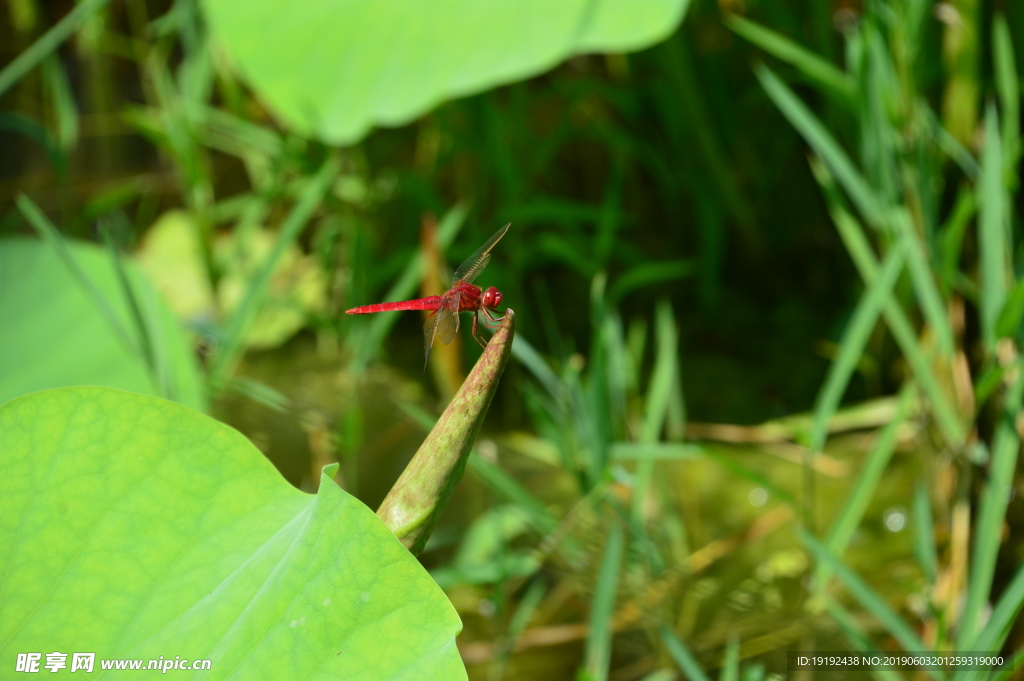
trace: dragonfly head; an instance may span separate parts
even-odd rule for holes
[[[482,305],[487,308],[491,309],[495,309],[500,305],[503,295],[496,287],[490,286],[484,291],[482,299]]]

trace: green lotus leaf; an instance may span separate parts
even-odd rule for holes
[[[427,573],[372,511],[336,486],[325,473],[317,496],[295,490],[239,432],[170,401],[107,388],[77,387],[41,392],[15,399],[0,408],[0,588],[0,659],[10,672],[19,653],[67,653],[94,652],[100,678],[138,673],[102,670],[104,659],[210,659],[210,670],[189,674],[202,679],[463,679],[466,675],[453,639],[462,627],[454,609]]]
[[[0,320],[4,320],[0,339],[0,403],[31,392],[74,385],[99,385],[166,397],[201,411],[207,406],[203,386],[195,358],[182,327],[147,280],[138,274],[129,261],[124,263],[132,293],[148,330],[156,372],[151,369],[141,349],[141,339],[125,290],[109,255],[96,245],[80,242],[66,241],[74,261],[87,278],[102,301],[91,295],[49,244],[33,238],[0,238]],[[104,306],[121,329],[121,335],[104,312]]]
[[[216,38],[243,75],[274,112],[297,131],[337,144],[355,143],[373,125],[395,126],[407,123],[445,99],[474,93],[544,72],[570,56],[584,52],[637,50],[663,39],[679,24],[689,0],[564,0],[558,3],[539,0],[437,0],[425,2],[392,1],[310,0],[299,3],[282,0],[203,0],[202,4]]]

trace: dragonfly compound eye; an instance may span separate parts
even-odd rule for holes
[[[503,295],[497,288],[491,286],[486,291],[484,304],[489,308],[495,308],[500,306]]]

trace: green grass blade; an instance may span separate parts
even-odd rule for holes
[[[977,210],[977,202],[975,193],[967,189],[962,189],[958,196],[952,212],[943,225],[940,232],[941,254],[941,279],[944,287],[948,291],[953,289],[958,276],[962,276],[959,268],[962,252],[964,236]]]
[[[590,300],[592,324],[595,329],[599,329],[607,313],[608,303],[606,296],[608,273],[601,269],[594,274],[591,281],[590,294]]]
[[[989,619],[969,650],[986,651],[997,651],[1001,649],[1012,627],[1015,623],[1024,605],[1024,565],[1020,565],[1010,583],[1004,590]]]
[[[719,675],[719,681],[739,681],[739,640],[735,635],[730,637],[725,649],[722,668]]]
[[[820,452],[827,436],[829,421],[835,413],[852,375],[863,353],[868,339],[877,322],[883,308],[890,298],[894,286],[902,270],[906,257],[906,249],[902,243],[896,245],[887,256],[879,274],[868,287],[858,304],[842,337],[836,357],[830,366],[824,383],[817,397],[809,446],[812,452]]]
[[[553,397],[560,397],[564,391],[561,381],[558,376],[550,367],[537,350],[521,336],[517,336],[513,344],[513,355],[519,360]]]
[[[904,24],[903,31],[905,31],[907,44],[906,49],[913,58],[919,54],[923,33],[927,25],[932,4],[931,0],[910,0],[900,5],[895,6],[900,13],[899,17]]]
[[[1015,421],[1024,404],[1024,377],[1018,364],[1016,378],[1006,392],[1006,403],[994,435],[988,478],[982,492],[979,511],[972,534],[973,539],[971,563],[966,602],[959,623],[959,629],[956,641],[958,650],[965,651],[973,650],[980,618],[991,591],[1007,507],[1020,445],[1020,440],[1015,425]]]
[[[640,443],[649,444],[657,442],[664,427],[673,385],[677,370],[678,341],[675,322],[670,303],[666,300],[662,300],[657,304],[655,316],[656,354],[645,402],[644,419],[640,435]],[[647,498],[653,467],[653,461],[649,459],[641,459],[638,465],[634,493],[633,521],[640,521],[644,504]]]
[[[30,71],[37,66],[66,40],[91,16],[107,5],[110,0],[83,0],[62,19],[0,71],[0,95],[2,95]]]
[[[983,368],[979,376],[976,377],[974,392],[976,404],[984,404],[1003,383],[1007,368],[992,361],[988,366]]]
[[[587,376],[572,376],[568,382],[569,386],[571,418],[575,434],[581,439],[579,451],[583,456],[589,477],[588,486],[597,485],[608,473],[609,448],[612,441],[612,425],[610,421],[603,364],[595,361],[589,365]]]
[[[492,678],[504,678],[506,674],[506,667],[508,660],[515,648],[519,639],[537,610],[547,592],[547,586],[543,580],[534,579],[520,599],[512,616],[504,636],[497,645],[497,655],[496,666],[492,667]]]
[[[170,384],[171,368],[158,362],[153,338],[135,292],[113,238],[109,224],[105,221],[101,221],[101,232],[111,262],[112,268],[115,272],[134,324],[142,356],[150,373],[163,398],[174,400],[175,396]]]
[[[660,630],[662,639],[671,657],[689,681],[710,681],[709,677],[704,673],[696,659],[686,646],[667,625],[663,624]]]
[[[1020,154],[1020,132],[1019,128],[1020,110],[1020,87],[1009,25],[1002,13],[997,13],[993,22],[993,62],[995,73],[996,88],[998,93],[1003,124],[1002,131],[1002,139],[1006,153],[1006,167],[1012,171]]]
[[[828,167],[866,220],[876,227],[883,224],[883,216],[880,201],[844,150],[807,106],[793,93],[791,89],[766,66],[757,65],[755,72],[764,89],[779,109]]]
[[[232,379],[228,385],[228,391],[245,397],[274,411],[285,414],[292,405],[287,395],[264,383],[244,376],[237,376]]]
[[[1003,179],[1003,153],[999,137],[997,113],[991,105],[987,109],[985,119],[985,143],[981,160],[982,169],[978,189],[979,216],[978,221],[980,296],[980,317],[982,337],[987,351],[994,352],[997,338],[996,326],[1008,293],[1008,239],[1006,229],[1005,185]]]
[[[284,142],[278,134],[268,128],[258,125],[218,108],[203,105],[201,121],[204,134],[204,142],[227,153],[243,157],[256,151],[269,158],[279,158],[284,152]]]
[[[591,604],[588,635],[585,650],[585,669],[588,681],[606,681],[611,655],[612,630],[611,626],[624,549],[623,528],[617,520],[612,526],[607,539]]]
[[[546,534],[554,530],[557,524],[557,519],[545,506],[542,502],[499,466],[489,462],[477,455],[471,455],[468,464],[470,469],[495,493],[529,512],[531,519],[531,524],[540,534]]]
[[[687,411],[680,368],[677,368],[670,395],[666,420],[666,434],[668,439],[677,441],[684,439],[687,419]]]
[[[896,448],[898,431],[908,417],[914,396],[913,385],[907,385],[902,391],[897,406],[897,410],[892,419],[882,430],[875,445],[869,454],[850,492],[828,534],[826,544],[833,556],[841,557],[846,550],[857,527],[860,523],[880,481]],[[819,563],[815,575],[818,588],[824,589],[831,570],[826,563]]]
[[[607,393],[608,422],[610,439],[621,435],[621,428],[611,428],[612,424],[622,424],[626,422],[628,397],[627,388],[629,377],[629,359],[620,318],[615,308],[609,308],[606,313],[599,333],[595,334],[596,346],[593,357],[604,357],[603,366],[592,366],[593,372],[590,378],[591,390],[602,389]]]
[[[338,174],[339,164],[335,159],[329,159],[309,182],[298,201],[292,208],[280,228],[273,248],[250,281],[242,299],[228,321],[221,349],[215,356],[210,374],[211,385],[216,389],[223,386],[244,348],[244,337],[264,300],[271,276],[281,257],[295,243],[304,227]]]
[[[731,13],[725,20],[726,25],[732,30],[775,57],[797,68],[813,82],[823,87],[826,91],[839,95],[845,105],[851,104],[854,96],[854,84],[846,74],[835,66],[784,35]]]
[[[754,663],[743,666],[742,681],[764,681],[766,673],[764,663]],[[772,679],[778,678],[773,676]]]
[[[71,151],[77,143],[80,133],[80,116],[67,74],[57,57],[51,57],[43,61],[43,70],[44,80],[52,98],[52,104],[55,115],[56,131],[55,140],[60,149],[66,153]]]
[[[915,553],[924,573],[928,583],[933,583],[938,573],[938,564],[931,505],[926,484],[920,481],[915,487],[912,520],[913,524]]]
[[[139,357],[143,356],[138,345],[121,323],[114,309],[104,295],[92,282],[83,269],[79,266],[70,250],[57,229],[33,201],[24,194],[20,194],[15,201],[22,214],[44,240],[50,244],[83,289],[95,304],[109,326],[127,351]]]
[[[842,630],[854,650],[861,652],[874,654],[879,652],[856,621],[854,617],[833,599],[829,597],[826,600],[826,609]],[[871,671],[872,676],[880,681],[902,681],[902,677],[891,669],[882,667]]]
[[[945,358],[951,357],[954,350],[953,334],[944,303],[938,289],[921,236],[915,228],[908,212],[902,209],[897,211],[894,219],[899,233],[908,250],[908,268],[915,293],[925,317],[935,334],[939,350]]]
[[[814,556],[817,561],[827,563],[832,571],[861,606],[877,618],[882,625],[908,652],[923,651],[928,649],[910,626],[905,623],[899,615],[852,570],[830,552],[824,544],[802,529],[799,536],[804,544]],[[945,678],[940,672],[930,672],[937,678]]]
[[[976,160],[969,150],[965,147],[944,128],[941,121],[930,108],[923,108],[923,114],[929,126],[931,134],[939,148],[955,163],[956,163],[968,178],[973,181],[977,178],[980,169]]]
[[[998,338],[1015,336],[1024,316],[1024,278],[1018,280],[1009,293],[998,318],[996,325],[996,334]]]
[[[656,349],[655,362],[651,375],[650,384],[646,398],[644,419],[640,437],[641,442],[650,443],[657,442],[664,425],[671,389],[677,367],[678,341],[675,321],[670,302],[662,300],[656,306],[655,319]]]
[[[860,30],[865,50],[865,58],[859,83],[859,126],[860,166],[869,183],[881,200],[880,205],[888,207],[898,200],[900,190],[896,172],[897,164],[895,142],[899,135],[895,129],[891,111],[893,94],[899,90],[887,44],[875,22],[866,19]]]
[[[631,320],[626,335],[626,343],[630,359],[630,365],[629,384],[632,389],[639,389],[640,383],[640,376],[646,351],[648,320],[642,316],[636,316]]]
[[[910,321],[897,301],[891,299],[886,305],[883,312],[887,324],[912,371],[915,379],[929,401],[938,425],[950,443],[961,444],[966,436],[966,429],[940,386],[928,360],[924,355]],[[862,279],[869,285],[878,274],[878,263],[860,224],[845,208],[842,200],[835,188],[834,180],[826,167],[820,161],[812,160],[811,166],[815,176],[825,192],[827,206],[839,233]]]
[[[886,306],[884,313],[887,324],[909,365],[916,381],[928,399],[940,430],[951,444],[961,444],[966,436],[965,427],[952,406],[947,396],[943,391],[929,361],[921,350],[911,324],[902,308],[894,301],[890,301]]]
[[[528,588],[520,600],[514,613],[510,620],[507,633],[507,637],[513,645],[515,641],[525,630],[529,622],[547,591],[547,587],[543,580],[535,580]]]

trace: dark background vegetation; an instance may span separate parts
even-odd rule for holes
[[[447,392],[437,373],[422,370],[421,317],[402,315],[368,370],[350,371],[349,334],[366,320],[344,316],[347,307],[379,301],[421,247],[422,229],[460,203],[469,210],[465,225],[441,261],[455,266],[506,221],[513,224],[479,283],[497,285],[518,315],[518,330],[562,378],[600,362],[602,348],[594,302],[595,278],[625,283],[614,302],[623,329],[638,328],[649,349],[639,355],[633,401],[639,401],[655,377],[656,303],[668,300],[678,336],[676,358],[690,441],[699,441],[702,423],[752,425],[811,410],[864,285],[837,231],[808,161],[808,145],[761,88],[751,66],[768,61],[854,157],[865,135],[857,114],[824,95],[797,69],[773,59],[722,23],[735,11],[842,65],[848,36],[873,3],[695,0],[682,27],[661,44],[639,53],[576,56],[545,75],[444,104],[406,127],[377,130],[340,155],[361,199],[330,195],[301,239],[327,278],[325,302],[292,336],[246,355],[237,373],[270,389],[271,399],[214,390],[214,414],[248,434],[294,484],[309,488],[320,465],[339,457],[346,488],[374,508],[423,436],[408,406],[435,415]],[[40,68],[0,99],[0,235],[33,233],[13,204],[19,192],[29,194],[69,237],[98,241],[100,221],[112,220],[122,249],[134,252],[157,217],[172,209],[201,210],[253,190],[242,161],[193,130],[183,147],[159,121],[172,120],[180,101],[160,93],[151,59],[171,74],[197,49],[204,26],[193,3],[179,2],[172,22],[149,23],[173,10],[169,2],[132,0],[112,4],[57,53],[72,104],[62,103]],[[667,497],[653,516],[657,535],[676,522],[684,538],[667,541],[668,564],[722,538],[741,537],[709,576],[686,576],[657,608],[713,669],[733,634],[762,641],[742,655],[778,673],[787,648],[846,646],[820,609],[806,608],[806,568],[799,560],[769,589],[750,580],[758,566],[783,564],[799,544],[790,536],[762,541],[748,533],[756,513],[745,500],[756,481],[703,461],[664,474]],[[558,556],[537,534],[516,531],[496,540],[502,551],[540,550],[545,559],[539,572],[496,571],[493,578],[451,577],[448,593],[463,615],[470,644],[493,640],[499,647],[470,673],[563,679],[578,666],[585,634],[536,646],[507,660],[517,608],[544,583],[535,627],[580,624],[590,611],[606,528],[597,515],[571,527],[582,563]],[[906,513],[914,484],[937,474],[931,458],[953,457],[921,416],[872,505],[854,562],[901,611],[924,599],[926,575],[910,565],[911,539],[885,531],[881,519],[894,508]],[[529,369],[513,359],[487,421],[483,451],[565,520],[596,487],[568,471],[547,467],[527,451],[545,437]],[[226,75],[214,86],[209,102],[279,136],[285,149],[275,160],[269,227],[279,223],[291,202],[287,179],[309,175],[332,150],[284,131],[240,83]],[[717,456],[739,460],[801,499],[817,495],[814,520],[824,525],[849,487],[851,478],[829,479],[808,487],[805,471],[759,452],[759,431],[751,430],[748,443],[720,444]],[[1024,72],[1024,4],[1007,2],[956,2],[980,36],[972,68],[975,120],[993,90],[991,23],[1001,13],[1010,27],[1019,72]],[[879,323],[843,397],[844,406],[895,395],[909,376],[899,349]],[[449,570],[472,522],[507,500],[469,474],[423,562],[433,569]],[[943,9],[929,8],[914,69],[917,93],[941,117],[953,67],[944,53]],[[612,679],[640,678],[674,657],[650,616],[615,637]],[[1,61],[9,61],[70,9],[69,3],[8,0],[0,27]],[[637,598],[662,575],[639,545],[629,544],[618,600]],[[830,454],[854,471],[885,420],[830,441]],[[941,166],[940,213],[950,214],[965,178],[954,163]],[[977,318],[969,311],[960,342],[976,376],[983,368]],[[1003,548],[993,596],[1010,580],[1022,555],[1019,535]],[[936,506],[936,540],[943,557],[950,538],[947,502]],[[896,288],[918,330],[925,322],[905,281]],[[607,426],[622,439],[636,440],[640,417]],[[214,318],[191,324],[198,346],[217,333]],[[988,439],[997,417],[980,410],[975,438]],[[1007,531],[1024,527],[1020,499],[1010,503]],[[455,372],[476,358],[476,345],[463,341]],[[977,157],[982,135],[971,127],[960,142]],[[968,235],[962,260],[968,277],[976,245]],[[981,476],[955,493],[976,501]],[[224,218],[211,227],[227,234],[235,222]],[[665,441],[683,441],[670,422]],[[769,633],[799,625],[773,643]],[[1007,646],[1021,646],[1020,629]]]

